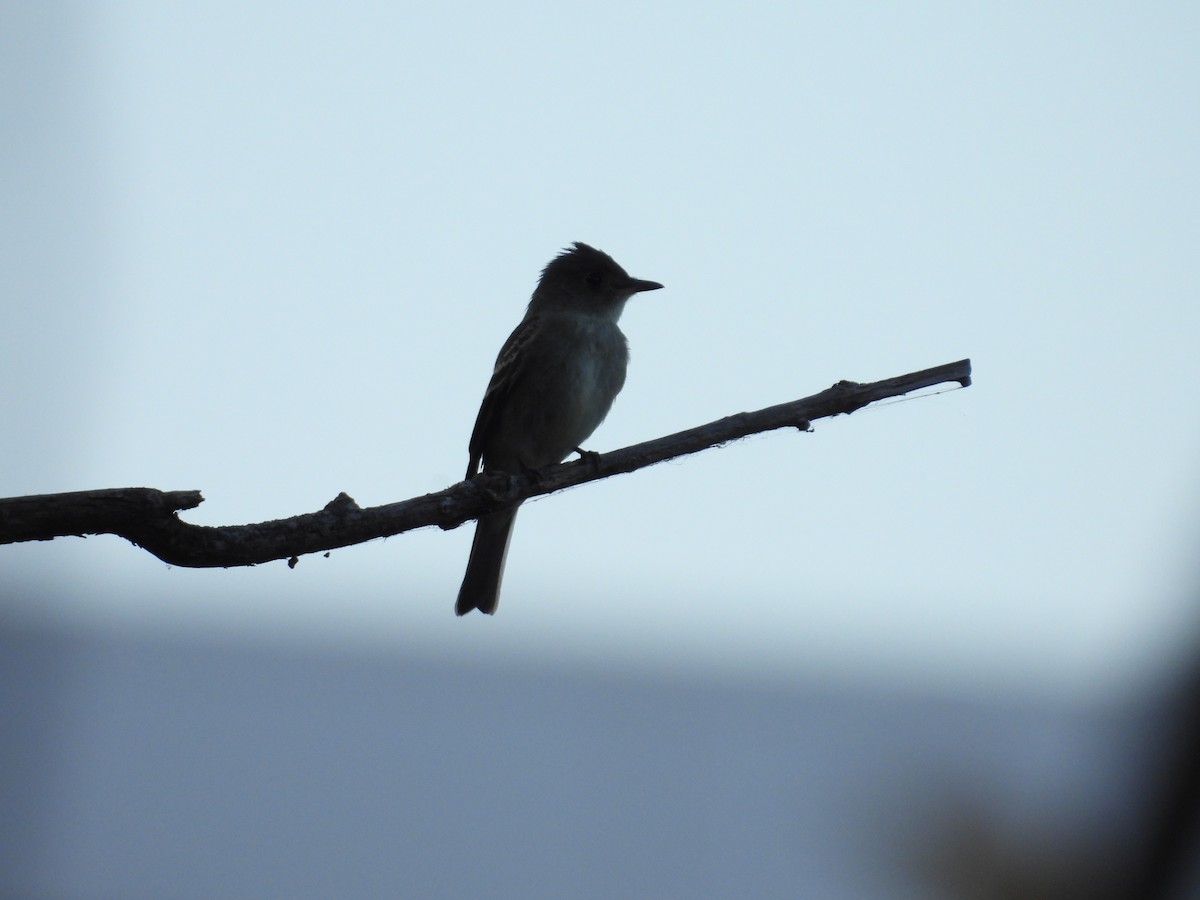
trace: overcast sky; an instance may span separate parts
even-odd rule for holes
[[[588,447],[602,451],[818,391],[842,378],[869,381],[971,356],[975,386],[817,423],[815,433],[777,432],[529,504],[517,522],[498,616],[453,617],[472,529],[428,530],[301,560],[233,571],[173,569],[113,536],[0,548],[0,586],[19,608],[97,623],[380,644],[391,652],[573,658],[604,666],[659,665],[724,676],[804,672],[1086,694],[1126,683],[1171,655],[1194,624],[1200,520],[1200,360],[1199,9],[1186,4],[657,4],[283,4],[8,4],[0,31],[3,306],[3,496],[132,485],[202,490],[207,501],[184,518],[202,524],[239,524],[316,510],[342,490],[369,506],[440,489],[463,477],[471,427],[498,348],[520,317],[541,267],[569,241],[588,241],[667,289],[633,299],[622,321],[633,351],[627,386]]]

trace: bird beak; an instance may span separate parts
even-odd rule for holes
[[[634,278],[629,278],[629,287],[632,293],[642,292],[660,289],[664,287],[661,283]]]

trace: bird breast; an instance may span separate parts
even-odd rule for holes
[[[564,456],[588,438],[605,418],[625,381],[628,358],[628,347],[624,336],[614,322],[592,317],[583,317],[570,332],[571,351],[563,356],[565,362],[557,389],[551,392],[558,395],[552,404],[557,410],[545,410],[554,419],[559,419],[560,443],[566,447]]]

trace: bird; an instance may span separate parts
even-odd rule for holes
[[[561,462],[574,451],[586,456],[581,446],[602,423],[625,382],[629,353],[627,339],[617,324],[628,300],[635,294],[663,288],[661,283],[631,277],[610,255],[584,243],[574,242],[544,266],[523,318],[501,348],[471,434],[466,480],[481,472],[524,474]],[[479,516],[455,611],[459,617],[475,609],[491,616],[497,608],[505,560],[519,503]]]

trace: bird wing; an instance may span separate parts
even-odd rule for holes
[[[479,410],[469,444],[470,458],[466,478],[470,479],[478,472],[482,459],[485,440],[494,430],[497,421],[515,384],[521,379],[529,355],[525,350],[537,332],[540,317],[532,316],[523,319],[510,335],[501,349]]]

